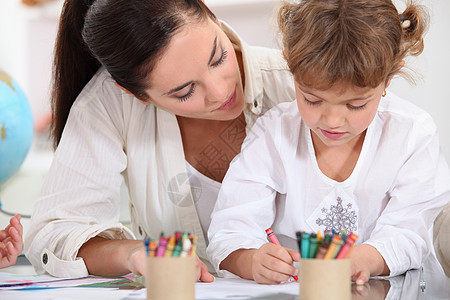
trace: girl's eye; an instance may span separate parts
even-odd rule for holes
[[[189,90],[185,95],[181,96],[176,96],[179,100],[181,102],[187,101],[193,94],[195,90],[195,84],[192,84]]]
[[[322,102],[320,101],[311,101],[305,98],[304,97],[305,102],[309,105],[314,106],[318,105]]]
[[[222,53],[220,57],[216,62],[212,63],[212,67],[216,67],[220,65],[224,62],[227,57],[228,53],[228,51],[222,49]]]
[[[356,106],[348,104],[347,103],[347,107],[351,110],[357,111],[358,110],[362,110],[366,108],[366,104],[364,104],[360,106]]]

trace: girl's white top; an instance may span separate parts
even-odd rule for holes
[[[73,277],[88,276],[88,271],[82,258],[77,257],[78,250],[86,241],[95,236],[99,236],[109,239],[131,239],[158,238],[161,232],[169,234],[179,231],[186,231],[197,236],[197,255],[206,262],[206,242],[194,202],[190,183],[188,179],[181,135],[175,115],[151,105],[143,105],[139,101],[116,86],[114,81],[106,70],[100,69],[79,95],[72,108],[60,142],[40,196],[36,201],[30,226],[25,238],[25,253],[38,273],[47,273],[60,277]],[[280,51],[266,48],[248,46],[224,23],[223,28],[234,45],[242,51],[245,76],[245,103],[244,112],[248,130],[259,116],[281,101],[292,101],[295,97],[293,80]],[[131,230],[119,222],[121,185],[125,180],[130,200]],[[216,197],[209,200],[215,203]]]
[[[257,248],[268,242],[265,229],[271,226],[283,246],[282,238],[286,237],[295,242],[295,231],[315,232],[330,229],[338,230],[345,229],[359,234],[358,242],[372,245],[382,254],[393,276],[412,268],[419,268],[426,257],[433,249],[430,230],[437,214],[450,199],[450,173],[440,149],[436,126],[428,114],[412,104],[389,93],[381,101],[376,115],[368,129],[358,161],[350,177],[341,183],[326,177],[318,167],[309,129],[301,119],[295,102],[281,104],[271,110],[257,121],[244,142],[241,153],[235,157],[225,178],[215,206],[208,234],[210,242],[206,253],[217,270],[221,261],[234,251],[241,248]],[[284,245],[297,250],[296,242]],[[226,271],[221,271],[219,275],[226,275]]]

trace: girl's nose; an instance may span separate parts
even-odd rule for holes
[[[338,107],[330,107],[323,113],[322,117],[323,121],[330,129],[334,128],[338,128],[344,125],[345,120],[345,116],[343,111]]]

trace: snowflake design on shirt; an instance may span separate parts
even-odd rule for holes
[[[325,230],[334,230],[339,233],[341,230],[345,229],[349,232],[355,232],[357,228],[357,215],[355,210],[351,210],[352,208],[352,204],[348,203],[345,209],[342,204],[342,200],[339,196],[337,199],[337,205],[331,205],[329,211],[325,208],[322,208],[321,212],[326,215],[324,219],[319,218],[316,220],[316,224],[325,226]]]

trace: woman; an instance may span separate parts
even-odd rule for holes
[[[146,0],[71,0],[64,3],[56,45],[52,105],[53,118],[52,133],[56,149],[54,159],[40,197],[35,204],[31,225],[25,240],[26,254],[38,272],[61,277],[76,277],[90,274],[112,276],[132,272],[145,275],[144,252],[141,239],[158,237],[161,232],[187,231],[197,236],[197,254],[202,261],[210,266],[206,258],[206,232],[221,183],[230,162],[239,151],[246,132],[265,111],[281,101],[291,101],[295,96],[292,78],[280,51],[247,46],[226,24],[220,23],[201,0],[174,0],[168,1]],[[120,186],[124,180],[130,196],[131,230],[119,223]],[[213,281],[205,265],[199,262],[197,268],[198,280]]]

